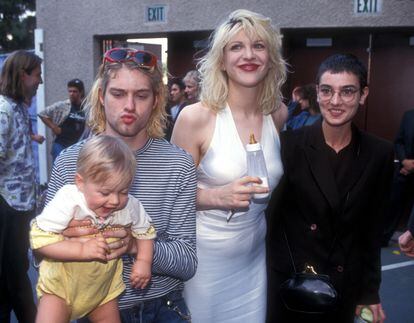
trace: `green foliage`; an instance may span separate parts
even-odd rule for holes
[[[34,47],[34,31],[36,24],[36,18],[33,16],[28,16],[24,14],[28,11],[35,12],[35,0],[0,0],[0,52],[10,52],[19,49],[30,49]]]

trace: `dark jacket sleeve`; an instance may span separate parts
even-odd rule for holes
[[[408,229],[414,237],[414,205],[413,208],[412,208],[408,223]]]
[[[406,154],[405,145],[407,144],[405,141],[406,135],[405,133],[407,124],[406,126],[408,116],[407,111],[403,116],[401,122],[397,135],[394,142],[394,146],[396,155],[399,161],[402,162],[405,158],[406,160]]]
[[[380,243],[381,239],[384,220],[384,214],[387,209],[387,204],[389,201],[393,170],[393,159],[394,153],[392,149],[392,145],[387,143],[385,146],[378,147],[382,152],[382,154],[376,154],[377,158],[381,158],[382,164],[378,170],[378,174],[372,174],[378,177],[377,183],[375,190],[370,199],[364,224],[362,244],[361,248],[365,248],[362,255],[363,267],[363,276],[360,296],[357,304],[375,304],[380,303],[379,290],[381,279],[381,247]]]

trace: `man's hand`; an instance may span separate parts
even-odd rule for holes
[[[103,234],[104,238],[119,238],[119,240],[113,242],[108,244],[110,252],[107,256],[108,261],[119,257],[126,253],[136,253],[135,244],[129,242],[133,241],[131,231],[120,226],[117,230],[112,230],[104,231]]]
[[[45,138],[44,136],[37,134],[31,134],[31,139],[36,142],[40,144],[42,144],[44,142]]]
[[[401,162],[402,166],[402,167],[400,171],[401,174],[406,176],[407,175],[414,172],[414,159],[405,159]]]
[[[412,257],[414,257],[414,239],[410,231],[408,230],[402,234],[399,238],[398,240],[401,251],[407,256]]]
[[[85,260],[89,260],[106,262],[107,260],[107,256],[109,253],[109,248],[105,240],[102,236],[103,235],[100,235],[95,238],[92,238],[82,243],[81,259]]]
[[[107,261],[118,258],[126,253],[136,253],[135,244],[131,243],[132,239],[131,231],[123,227],[119,227],[115,230],[107,230],[102,233],[103,238],[120,238],[115,241],[111,243],[107,244],[109,249],[106,258]],[[68,228],[63,231],[63,234],[65,238],[82,242],[87,242],[92,238],[89,236],[98,234],[100,231],[96,228],[92,226],[92,222],[89,220],[72,220],[69,224]]]
[[[74,220],[74,219],[70,221],[68,228],[64,230],[62,234],[66,238],[70,239],[74,239],[81,242],[85,242],[91,238],[86,236],[94,235],[99,233],[99,230],[92,226],[92,222],[89,220]]]

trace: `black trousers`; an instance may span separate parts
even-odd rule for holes
[[[0,258],[1,262],[0,271],[0,322],[10,322],[11,311],[13,310],[19,322],[24,323],[31,323],[35,321],[36,311],[36,306],[33,299],[33,294],[30,281],[27,273],[29,266],[28,254],[29,242],[29,226],[34,212],[30,211],[18,211],[10,207],[1,195],[0,198]]]

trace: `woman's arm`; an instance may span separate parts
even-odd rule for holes
[[[52,131],[54,135],[57,135],[61,134],[61,129],[58,125],[54,124],[51,118],[43,116],[39,116],[39,117],[47,127],[49,127]]]
[[[211,112],[200,103],[191,105],[184,108],[179,115],[175,123],[172,135],[171,142],[182,148],[192,155],[195,166],[198,166],[203,155],[206,149],[205,146],[208,146],[213,134],[215,117],[212,112]]]

